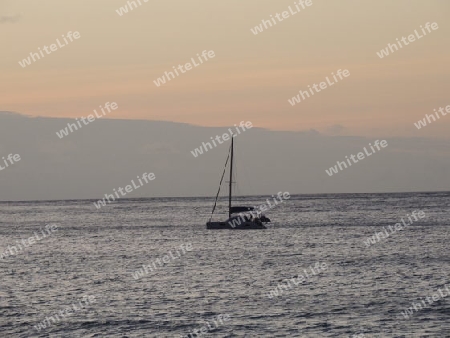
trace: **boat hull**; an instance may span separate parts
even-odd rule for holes
[[[257,224],[253,222],[244,222],[240,224],[233,227],[231,225],[229,222],[207,222],[206,224],[206,228],[212,230],[253,230],[268,229],[262,224]]]

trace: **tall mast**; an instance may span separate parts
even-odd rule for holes
[[[233,137],[232,135],[231,142],[231,157],[230,170],[229,189],[229,219],[231,216],[231,212],[232,190],[232,181],[233,163],[233,152],[234,148],[233,141]]]

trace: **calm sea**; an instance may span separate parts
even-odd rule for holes
[[[450,193],[406,193],[402,194],[295,195],[266,214],[273,220],[266,231],[209,231],[204,228],[212,206],[212,199],[193,198],[127,199],[96,210],[92,201],[0,202],[0,254],[12,250],[15,254],[0,259],[0,337],[181,337],[202,329],[207,337],[450,337],[450,295],[431,302],[423,301],[407,320],[402,311],[436,293],[450,282],[449,226]],[[423,211],[426,217],[385,237],[379,234],[375,243],[369,246],[364,242],[375,233],[392,227],[414,211]],[[286,280],[298,277],[317,263],[326,263],[327,269],[298,282],[287,284]],[[238,204],[251,205],[262,204],[268,196],[243,197]],[[43,239],[40,231],[48,224],[57,224],[57,230]],[[144,265],[154,266],[136,279],[135,273]],[[19,251],[20,240],[35,236],[39,235],[25,246]],[[94,303],[83,302],[83,296],[94,296]],[[219,212],[223,212],[227,202],[223,199]],[[278,289],[278,296],[269,293]],[[191,246],[189,251],[179,249]]]

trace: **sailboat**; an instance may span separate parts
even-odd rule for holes
[[[237,230],[244,230],[267,229],[263,223],[270,222],[270,219],[266,217],[259,212],[254,212],[255,207],[236,206],[232,206],[233,174],[234,148],[234,140],[232,136],[231,140],[231,144],[229,152],[221,179],[210,219],[206,224],[206,228],[216,230],[224,229]],[[221,187],[226,172],[227,164],[230,159],[229,175],[228,218],[226,221],[221,222],[211,221],[215,211]]]

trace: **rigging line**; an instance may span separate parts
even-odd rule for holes
[[[223,173],[219,184],[219,188],[217,193],[215,201],[211,215],[210,219],[209,221],[211,222],[216,206],[218,197],[220,193],[221,186],[225,175],[226,169],[230,156],[231,150],[231,146],[226,160],[226,161]]]

